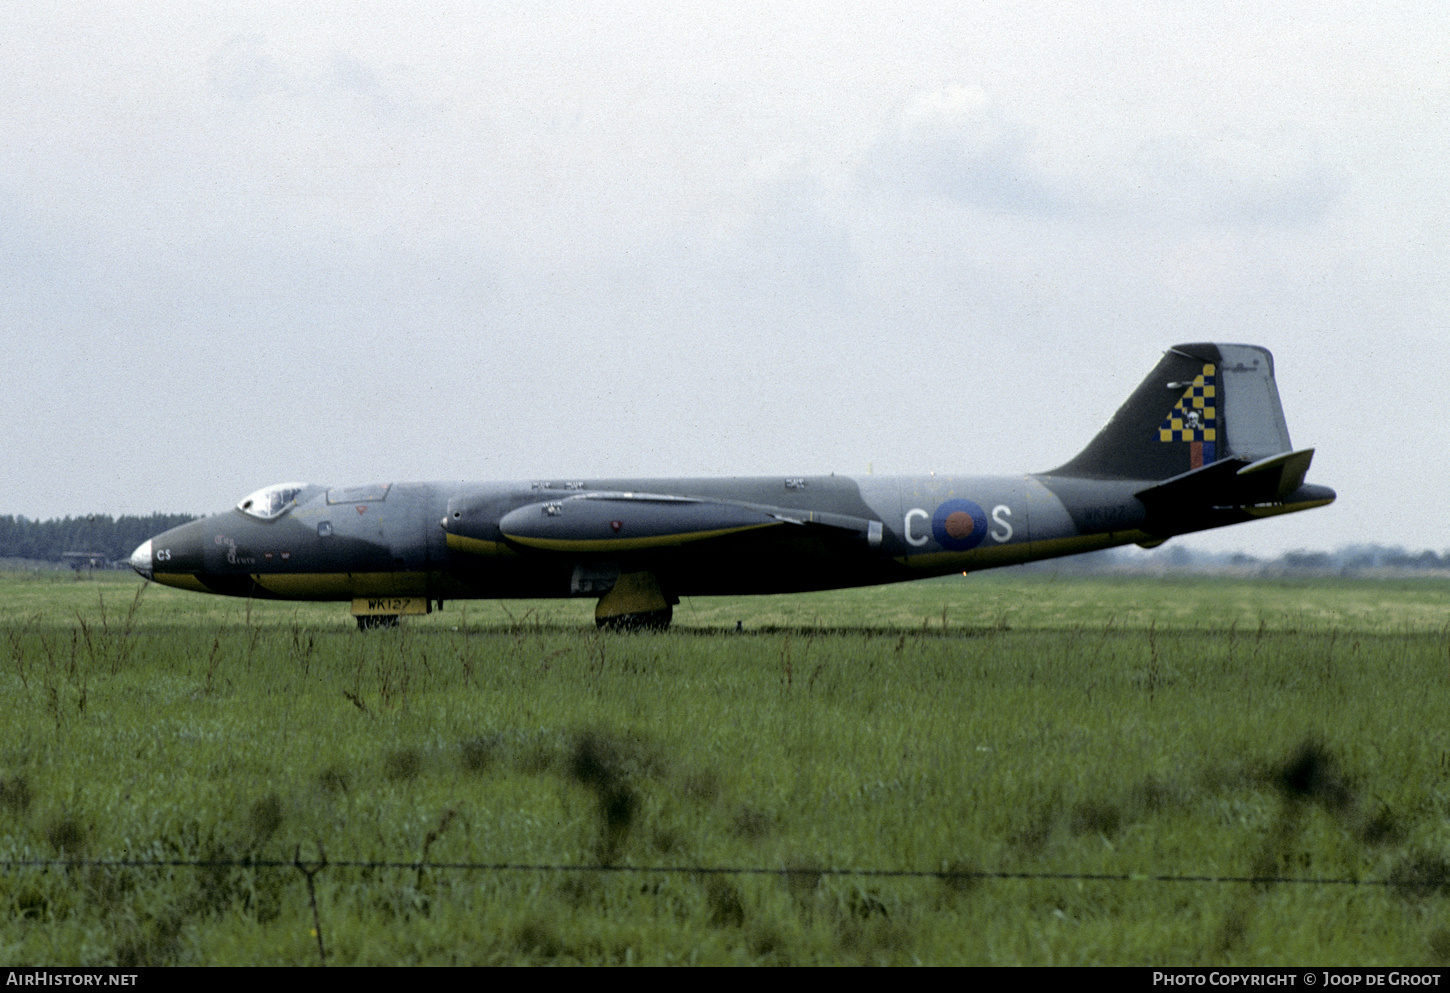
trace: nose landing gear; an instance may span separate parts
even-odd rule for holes
[[[626,613],[603,617],[596,616],[596,625],[601,630],[616,632],[665,631],[671,623],[673,608],[667,604],[663,609],[637,613]]]
[[[357,626],[360,631],[367,631],[377,629],[397,628],[400,616],[385,614],[356,615]]]

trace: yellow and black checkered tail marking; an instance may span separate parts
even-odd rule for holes
[[[1164,442],[1187,442],[1193,445],[1193,462],[1194,467],[1214,462],[1218,430],[1218,404],[1215,364],[1205,364],[1192,383],[1159,426],[1159,441]]]

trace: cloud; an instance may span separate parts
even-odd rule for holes
[[[863,188],[905,200],[943,200],[979,210],[1012,215],[1036,215],[1085,222],[1127,223],[1154,227],[1168,224],[1291,227],[1307,227],[1323,219],[1345,186],[1341,171],[1323,160],[1310,139],[1289,129],[1256,137],[1162,133],[1139,136],[1135,144],[1104,135],[1095,142],[1084,138],[1050,156],[1035,129],[999,109],[981,87],[954,84],[914,95],[902,104],[864,157],[856,178]]]
[[[943,198],[970,206],[1009,213],[1044,213],[1060,210],[1065,206],[1031,160],[1032,133],[1008,120],[994,108],[982,88],[955,84],[947,87],[914,95],[899,109],[883,137],[869,150],[857,176],[867,188],[884,191],[905,198]]]
[[[1235,136],[1165,135],[1145,140],[1124,170],[1125,183],[1107,199],[1112,208],[1121,213],[1133,212],[1145,220],[1154,219],[1230,225],[1305,227],[1323,219],[1345,184],[1338,171],[1322,161],[1304,142],[1287,135],[1255,140]]]
[[[412,103],[408,94],[395,92],[397,80],[388,80],[363,58],[339,48],[283,59],[278,57],[276,46],[262,34],[235,34],[220,43],[207,59],[207,76],[211,92],[234,104],[243,107],[255,104],[268,105],[270,114],[336,116],[338,104],[346,108],[345,115],[364,119],[387,114]]]
[[[216,91],[236,101],[246,102],[268,94],[286,93],[294,88],[270,53],[265,37],[255,34],[233,36],[225,41],[209,59],[209,81]]]
[[[848,306],[853,297],[859,262],[846,227],[832,215],[819,179],[796,167],[770,181],[745,216],[742,229],[717,246],[728,258],[723,268],[738,299],[819,310]]]

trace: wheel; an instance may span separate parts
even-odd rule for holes
[[[660,632],[668,629],[672,619],[673,608],[670,604],[661,609],[637,613],[628,613],[595,618],[598,629],[619,632],[628,632],[649,631]]]
[[[396,627],[400,621],[398,615],[391,615],[373,614],[371,615],[357,615],[356,619],[359,631],[366,631],[375,629],[392,628]]]

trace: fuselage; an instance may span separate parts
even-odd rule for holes
[[[352,600],[359,623],[429,610],[436,601],[465,598],[595,597],[600,626],[663,628],[681,596],[782,593],[880,584],[1014,564],[1133,543],[1154,545],[1176,535],[1332,503],[1334,491],[1304,483],[1314,450],[1292,448],[1267,349],[1250,345],[1195,343],[1171,347],[1110,421],[1076,457],[1050,472],[1015,476],[783,476],[701,479],[557,479],[495,484],[405,483],[344,487],[281,483],[246,496],[233,510],[188,523],[144,543],[131,558],[136,571],[167,585],[238,596],[310,600]]]
[[[260,513],[243,505],[172,529],[137,549],[132,565],[156,582],[181,588],[239,596],[301,600],[351,600],[368,597],[413,597],[430,599],[599,596],[620,573],[647,568],[673,596],[794,592],[879,584],[1001,566],[1127,544],[1161,541],[1136,493],[1147,481],[1070,479],[1043,475],[1001,476],[848,477],[826,476],[679,479],[545,480],[495,484],[405,483],[334,487],[294,484],[289,499]],[[1197,526],[1213,527],[1329,501],[1332,491],[1307,486],[1294,506],[1264,507],[1261,513],[1235,508]]]

